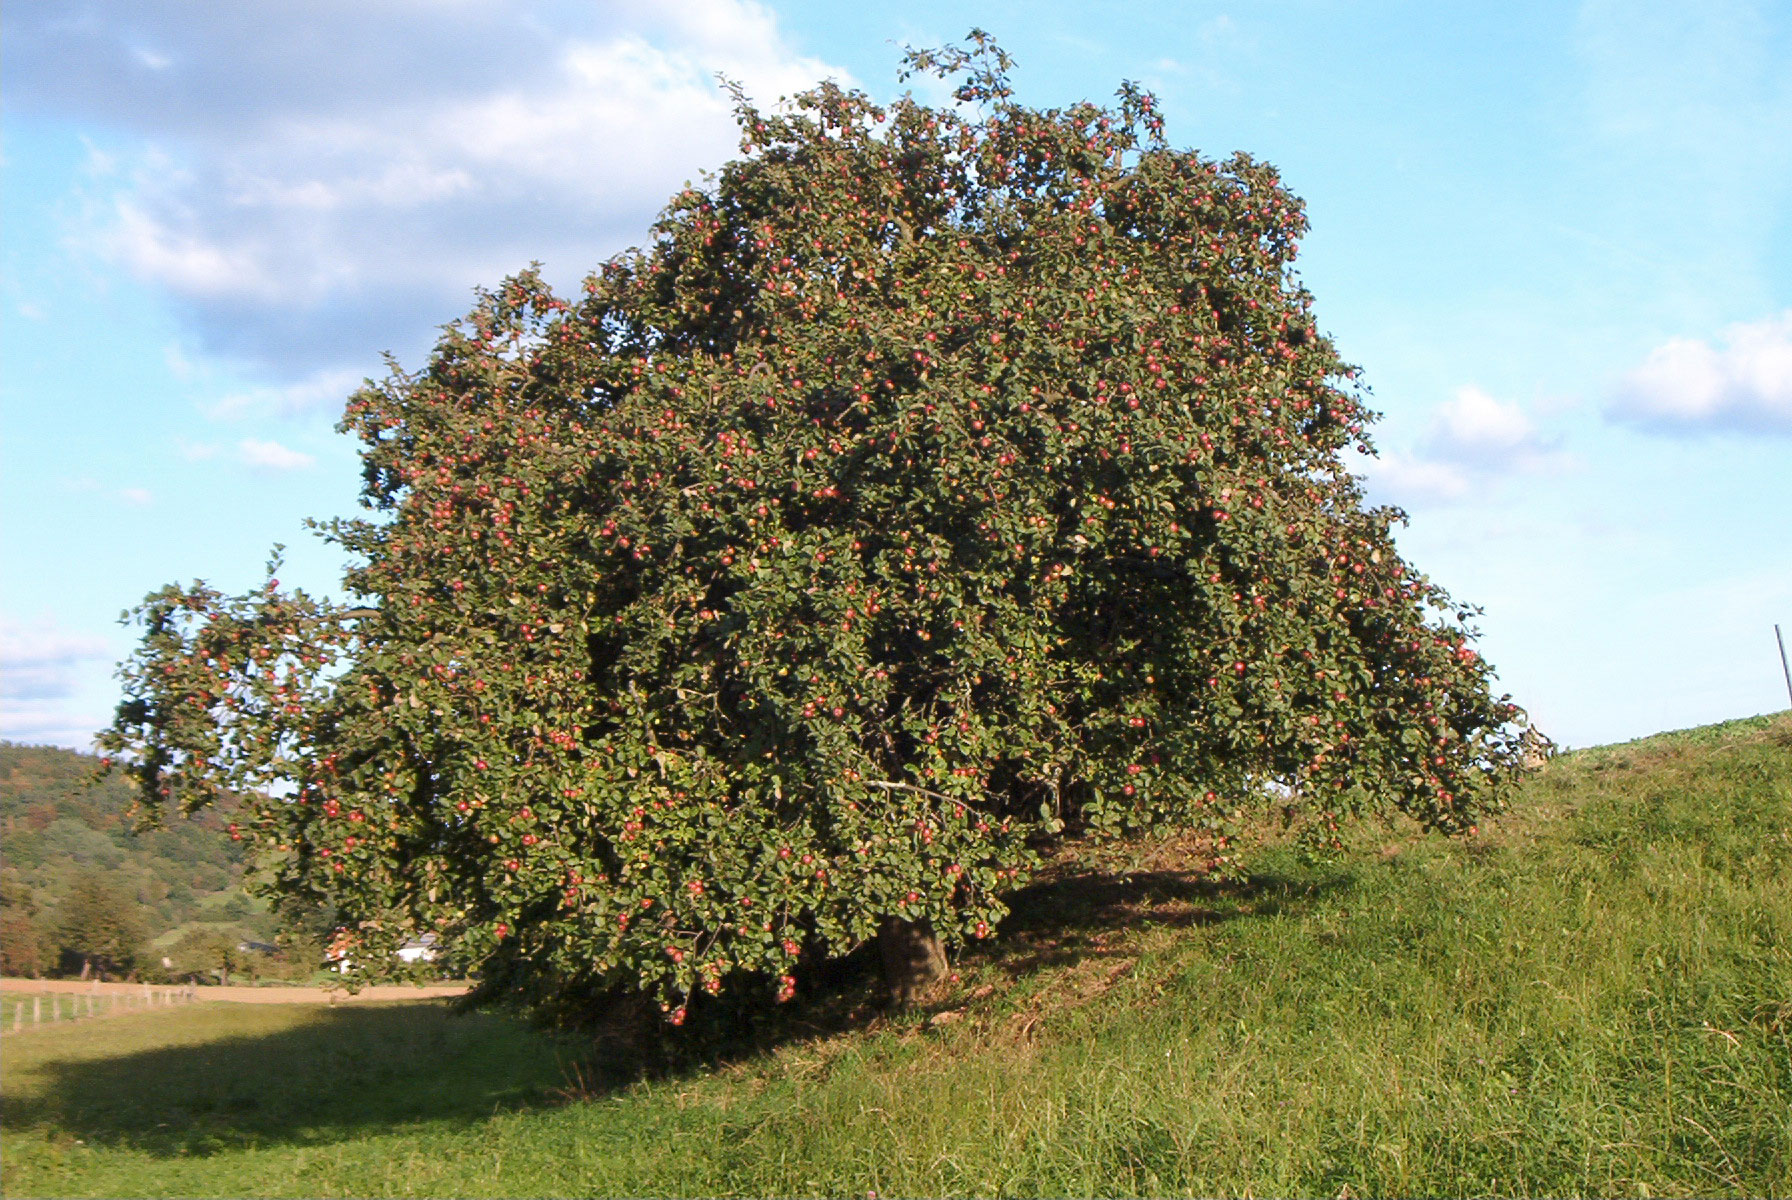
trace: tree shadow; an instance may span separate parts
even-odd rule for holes
[[[1269,870],[1241,879],[1221,879],[1201,870],[1166,868],[1117,871],[1064,856],[1047,866],[1034,883],[1014,893],[998,938],[966,947],[954,966],[965,977],[996,972],[1012,984],[1039,972],[1136,957],[1140,948],[1127,934],[1154,928],[1195,929],[1301,910],[1350,885],[1354,877],[1347,870]],[[906,1015],[889,1010],[874,946],[840,958],[808,963],[798,969],[800,1002],[774,1006],[767,997],[725,992],[723,1001],[692,1006],[690,1024],[680,1037],[657,1042],[638,1034],[596,1047],[580,1064],[589,1086],[584,1095],[595,1097],[622,1081],[724,1068],[795,1043],[824,1041],[844,1034],[875,1030]],[[905,1016],[924,1018],[965,1005],[972,997],[953,987]]]
[[[1201,870],[1178,869],[1106,870],[1079,866],[1071,859],[1048,866],[1039,879],[1010,897],[1011,915],[1001,924],[1001,939],[977,957],[1014,979],[1086,958],[1108,958],[1134,953],[1115,935],[1151,928],[1202,928],[1299,909],[1351,884],[1349,872],[1264,871],[1241,879],[1220,877]]]
[[[108,1057],[62,1056],[40,1043],[22,1057],[16,1043],[10,1056],[8,1094],[0,1102],[0,1125],[14,1131],[35,1127],[96,1145],[126,1146],[164,1158],[274,1145],[331,1143],[414,1123],[471,1125],[499,1113],[549,1104],[563,1076],[553,1043],[513,1021],[486,1014],[455,1015],[444,1002],[412,1002],[316,1007],[297,1022],[278,1030],[169,1045]],[[156,1021],[203,1019],[217,1010],[208,1009],[133,1019]]]
[[[500,1112],[543,1108],[606,1096],[639,1081],[726,1069],[781,1049],[903,1023],[967,1003],[962,989],[907,1016],[888,1011],[873,947],[840,958],[812,963],[798,971],[801,1000],[779,1006],[749,987],[693,1007],[685,1029],[671,1030],[656,1012],[639,1009],[573,1035],[545,1033],[503,1015],[453,1012],[449,1003],[419,1002],[319,1007],[284,1029],[147,1049],[114,1057],[52,1057],[9,1063],[10,1093],[0,1103],[0,1124],[10,1130],[38,1127],[96,1145],[120,1145],[167,1158],[265,1146],[326,1144],[418,1124],[472,1126]],[[1039,972],[1137,956],[1137,944],[1125,934],[1152,927],[1201,928],[1298,909],[1349,883],[1349,875],[1260,874],[1241,881],[1221,881],[1197,871],[1155,869],[1113,872],[1060,863],[1014,895],[1000,938],[962,954],[958,969],[1018,981]]]

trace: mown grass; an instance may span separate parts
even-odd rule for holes
[[[1792,719],[1751,720],[1563,756],[1534,780],[1511,816],[1468,844],[1365,829],[1341,860],[1313,866],[1281,846],[1259,852],[1248,885],[1222,888],[1179,870],[1166,848],[1136,847],[1105,856],[1102,869],[1067,866],[1026,895],[998,948],[961,964],[962,988],[930,1013],[851,1021],[857,987],[790,1014],[749,1052],[580,1093],[567,1047],[496,1017],[454,1017],[430,1003],[343,1009],[221,1005],[75,1025],[6,1041],[3,1184],[6,1195],[188,1195],[1269,1194],[1792,1195]]]

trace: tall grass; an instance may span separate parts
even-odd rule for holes
[[[798,1012],[759,1052],[582,1094],[566,1047],[496,1018],[454,1018],[429,1005],[343,1011],[211,1006],[150,1021],[119,1018],[7,1043],[5,1194],[163,1195],[946,1194],[1792,1194],[1792,720],[1750,721],[1563,756],[1534,781],[1513,814],[1478,840],[1458,845],[1371,828],[1341,860],[1315,866],[1284,847],[1260,852],[1247,887],[1213,888],[1137,851],[1134,871],[1065,877],[1026,897],[997,951],[961,964],[962,989],[935,1012],[855,1024]]]

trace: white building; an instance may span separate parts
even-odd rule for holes
[[[436,935],[432,933],[425,933],[421,937],[407,940],[397,951],[397,957],[406,963],[426,962],[434,961],[437,956],[436,947]]]

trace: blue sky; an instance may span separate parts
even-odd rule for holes
[[[1299,265],[1321,321],[1375,389],[1380,458],[1359,464],[1375,496],[1409,510],[1402,551],[1461,598],[1485,606],[1483,649],[1546,733],[1578,746],[1786,707],[1772,624],[1792,627],[1792,79],[1792,9],[1781,3],[1127,3],[968,2],[849,7],[819,0],[689,0],[678,5],[447,0],[158,5],[20,0],[0,16],[0,124],[0,738],[83,746],[116,702],[110,667],[131,645],[118,613],[162,582],[203,578],[233,590],[255,584],[272,543],[289,545],[284,581],[329,590],[338,566],[303,523],[353,510],[359,477],[352,446],[331,431],[343,398],[390,353],[412,366],[473,292],[536,259],[563,285],[637,240],[669,194],[736,152],[717,71],[767,103],[828,76],[890,98],[902,45],[940,45],[982,25],[1015,55],[1018,98],[1041,106],[1110,96],[1123,78],[1157,90],[1173,142],[1219,156],[1240,148],[1279,166],[1313,223]]]

